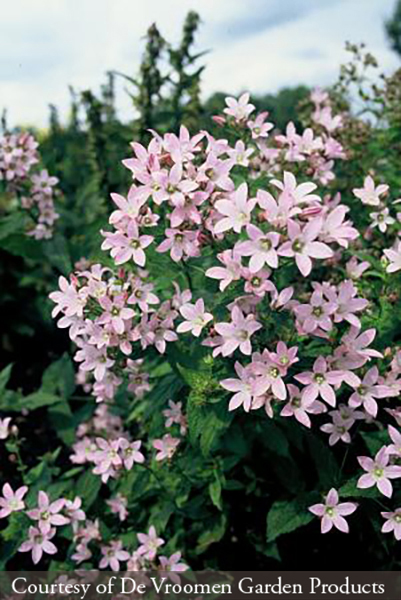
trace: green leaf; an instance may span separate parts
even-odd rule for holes
[[[289,457],[289,445],[288,441],[286,437],[279,427],[274,423],[269,420],[263,422],[263,435],[261,438],[262,443],[272,452],[281,456],[285,457]]]
[[[17,410],[24,408],[30,410],[34,410],[45,406],[49,406],[60,402],[60,397],[46,392],[39,391],[26,396],[21,398],[19,402],[20,406]]]
[[[0,247],[10,253],[16,256],[20,256],[24,258],[43,261],[42,242],[36,240],[31,237],[28,237],[26,233],[11,234],[5,238],[0,240]]]
[[[42,383],[41,390],[45,392],[56,393],[60,393],[65,398],[69,398],[73,393],[75,389],[75,371],[71,359],[66,352],[61,358],[51,364],[45,371],[42,378]]]
[[[5,367],[0,373],[0,395],[4,393],[6,387],[11,375],[11,371],[13,366],[13,364],[11,363]]]
[[[94,475],[89,469],[80,476],[77,482],[76,489],[76,494],[81,497],[82,497],[84,505],[87,509],[93,504],[97,497],[99,493],[101,486],[101,480],[100,476]]]
[[[62,274],[67,275],[73,270],[71,258],[66,238],[62,234],[58,233],[52,239],[48,241],[44,247],[44,252],[51,265],[55,266]]]
[[[278,501],[273,504],[267,516],[267,541],[272,542],[280,536],[291,532],[307,524],[312,521],[313,515],[308,511],[306,506],[301,505],[296,499],[292,501]]]
[[[2,218],[0,224],[0,240],[3,240],[7,237],[14,233],[19,232],[25,229],[28,220],[27,215],[22,212],[16,212],[8,216]]]
[[[217,542],[221,540],[225,533],[226,529],[226,523],[227,521],[225,516],[221,515],[219,519],[212,525],[210,525],[208,529],[202,533],[198,539],[198,543],[195,549],[195,554],[200,554],[204,552],[208,549],[210,545]]]
[[[352,497],[377,498],[381,496],[381,495],[376,486],[369,488],[364,489],[356,487],[359,477],[355,477],[347,481],[338,491],[340,497]]]
[[[311,433],[307,437],[307,441],[313,461],[315,465],[317,474],[322,488],[330,488],[338,473],[338,464],[334,456],[334,454],[327,445],[328,444],[322,442],[319,438]]]
[[[388,441],[388,434],[386,430],[383,431],[361,432],[361,435],[371,455],[375,455]]]
[[[220,510],[222,510],[222,488],[221,481],[219,476],[215,471],[215,480],[209,484],[209,494],[213,504],[215,506]]]

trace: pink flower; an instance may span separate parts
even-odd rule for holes
[[[264,138],[268,137],[268,132],[275,127],[274,126],[273,123],[265,122],[265,120],[268,115],[267,111],[262,113],[258,114],[255,120],[249,120],[247,123],[248,128],[251,130],[252,136],[253,139]]]
[[[361,466],[367,473],[366,473],[360,477],[357,483],[357,487],[362,489],[369,488],[376,485],[381,493],[387,497],[391,497],[393,490],[390,479],[393,479],[401,477],[401,466],[393,465],[389,465],[390,454],[385,446],[379,450],[374,459],[364,456],[358,457],[358,461]]]
[[[120,453],[123,463],[124,467],[128,470],[132,469],[134,463],[144,464],[145,460],[145,456],[140,452],[140,450],[142,443],[141,441],[130,442],[124,438],[119,438],[119,445]]]
[[[25,509],[25,504],[23,498],[28,490],[28,486],[23,486],[19,488],[14,492],[11,487],[9,483],[4,483],[2,490],[3,494],[3,498],[0,498],[0,518],[4,518],[8,516],[12,513]]]
[[[27,511],[28,516],[33,520],[37,520],[39,529],[45,534],[51,530],[52,525],[60,526],[70,523],[69,519],[64,516],[60,513],[65,504],[65,499],[60,499],[51,503],[47,494],[43,491],[39,491],[38,496],[38,507],[34,509]]]
[[[359,236],[359,232],[353,227],[351,225],[349,221],[343,221],[349,209],[344,204],[336,207],[326,215],[322,228],[322,238],[328,243],[335,242],[344,248],[348,248],[350,240],[354,240]]]
[[[243,367],[239,362],[235,362],[235,370],[239,378],[231,378],[220,381],[220,385],[225,389],[236,393],[231,397],[229,405],[229,411],[235,410],[242,405],[245,411],[249,412],[253,400],[258,397],[263,395],[267,390],[269,386],[268,382],[260,377],[256,377],[249,367]]]
[[[115,497],[105,501],[110,508],[112,513],[118,515],[120,521],[125,521],[128,515],[127,505],[128,501],[126,497],[121,494],[117,494]]]
[[[232,97],[226,97],[225,100],[227,107],[222,111],[226,114],[233,117],[237,121],[242,121],[248,118],[250,114],[255,110],[255,106],[248,102],[250,97],[249,93],[243,93],[238,100]]]
[[[108,441],[102,438],[96,438],[96,442],[99,450],[94,455],[93,459],[96,464],[95,474],[104,474],[111,468],[118,468],[122,466],[123,461],[119,453],[121,440],[112,440]]]
[[[81,509],[82,501],[81,497],[76,497],[73,501],[66,499],[64,505],[63,512],[69,521],[75,527],[79,521],[84,521],[86,518],[85,512]]]
[[[388,431],[389,435],[393,443],[387,447],[388,454],[390,455],[397,456],[401,459],[401,433],[396,428],[389,424]]]
[[[381,512],[382,517],[386,519],[386,521],[383,525],[381,531],[385,533],[393,532],[396,540],[399,541],[401,540],[401,508],[397,508],[394,512]]]
[[[321,533],[326,533],[330,531],[333,526],[342,532],[347,533],[349,532],[349,527],[347,521],[343,518],[354,513],[357,508],[357,504],[351,502],[339,503],[339,499],[338,492],[333,488],[329,491],[324,504],[317,504],[310,506],[308,510],[317,516],[321,518]]]
[[[298,375],[295,375],[295,379],[306,386],[302,392],[302,396],[308,401],[316,400],[319,396],[331,406],[336,406],[336,395],[333,386],[339,385],[343,380],[344,376],[341,371],[328,371],[328,366],[324,357],[319,357],[315,362],[313,368],[313,372],[304,372]]]
[[[99,303],[105,312],[97,319],[97,324],[106,325],[110,324],[116,333],[120,335],[124,333],[125,326],[125,322],[131,319],[135,316],[135,312],[133,309],[126,307],[126,298],[122,295],[112,297],[112,299],[107,296],[105,296],[99,299]]]
[[[180,439],[172,437],[170,434],[165,434],[162,439],[157,439],[152,442],[152,446],[158,451],[156,455],[156,461],[160,461],[166,459],[170,460],[175,453],[180,442]]]
[[[76,316],[81,317],[83,316],[83,310],[86,304],[86,298],[81,292],[77,290],[75,282],[69,283],[65,277],[61,276],[58,281],[59,285],[61,291],[52,292],[49,296],[49,298],[58,305],[52,310],[52,316],[55,317],[59,312],[63,312],[68,317]]]
[[[346,271],[348,276],[353,279],[359,279],[363,274],[370,266],[370,263],[366,261],[358,262],[358,259],[354,256],[347,262],[346,267]]]
[[[280,415],[284,417],[289,417],[294,416],[297,421],[309,428],[311,427],[311,421],[308,414],[317,414],[321,412],[325,412],[327,410],[325,406],[318,401],[313,401],[307,400],[302,396],[298,387],[289,383],[288,388],[290,395],[289,401],[285,405],[281,411]]]
[[[32,551],[32,559],[34,564],[36,564],[41,560],[43,553],[51,554],[55,554],[57,550],[56,546],[49,540],[53,538],[56,532],[55,528],[49,530],[45,532],[32,526],[29,529],[29,540],[23,542],[18,551],[21,552],[25,552]]]
[[[329,302],[324,298],[322,290],[315,290],[312,294],[309,304],[299,304],[293,309],[297,317],[302,319],[302,329],[307,333],[312,333],[319,328],[326,332],[330,331],[332,328],[332,316],[337,308],[336,302]]]
[[[362,332],[356,327],[352,326],[349,331],[341,338],[342,345],[336,350],[335,355],[336,363],[339,368],[346,368],[355,369],[363,366],[366,362],[372,358],[382,358],[382,354],[376,350],[372,349],[368,347],[373,341],[376,335],[376,330],[372,328]]]
[[[243,227],[249,223],[251,219],[251,215],[256,203],[256,199],[248,199],[248,187],[246,183],[242,183],[237,190],[230,195],[229,199],[218,200],[215,205],[216,210],[224,217],[218,221],[214,228],[214,233],[217,234],[225,232],[232,229],[237,233],[240,233]]]
[[[209,268],[206,272],[206,276],[211,278],[220,280],[220,291],[224,291],[232,282],[240,279],[242,267],[241,266],[241,257],[235,249],[233,250],[227,250],[217,255],[218,260],[225,266],[223,267],[215,267]]]
[[[370,217],[372,221],[371,227],[377,227],[382,233],[386,233],[388,225],[392,225],[396,222],[394,218],[390,216],[388,208],[385,208],[378,212],[374,212],[370,213]]]
[[[298,185],[295,177],[291,172],[284,171],[283,182],[276,180],[272,180],[271,183],[276,187],[281,190],[284,196],[290,198],[295,205],[309,204],[313,202],[321,203],[320,197],[316,194],[311,193],[317,188],[316,184],[309,182],[303,183]]]
[[[148,534],[142,533],[138,533],[137,536],[140,543],[141,544],[138,549],[138,553],[146,559],[152,561],[156,556],[159,547],[165,544],[164,539],[158,537],[154,526],[150,526]]]
[[[111,194],[112,199],[117,206],[119,210],[114,211],[111,215],[109,219],[110,224],[116,225],[125,220],[129,222],[131,220],[136,221],[139,215],[141,207],[144,204],[139,199],[136,193],[136,188],[132,186],[129,191],[127,199],[116,193]]]
[[[216,323],[215,328],[216,332],[223,337],[223,341],[221,347],[216,349],[213,354],[215,355],[221,352],[223,356],[230,356],[238,348],[244,355],[251,355],[252,349],[250,337],[263,326],[255,320],[252,314],[245,316],[236,305],[232,310],[231,315],[232,323]]]
[[[342,117],[339,115],[333,116],[331,106],[327,106],[317,109],[313,114],[313,120],[320,125],[325,128],[329,132],[333,131],[341,126],[343,121]]]
[[[161,253],[166,252],[170,249],[170,256],[175,262],[179,262],[184,256],[194,257],[199,255],[198,235],[196,231],[188,231],[172,229],[166,229],[165,233],[166,239],[158,246],[156,250]]]
[[[10,429],[11,417],[7,417],[3,419],[0,419],[0,439],[2,440],[7,439],[10,433]]]
[[[401,242],[398,243],[394,248],[390,249],[385,249],[384,254],[390,262],[386,268],[387,273],[393,273],[399,271],[401,268]]]
[[[115,361],[108,357],[106,348],[98,350],[97,348],[88,344],[84,344],[82,348],[77,352],[74,358],[77,362],[82,362],[79,368],[85,371],[93,371],[96,381],[100,382],[106,376],[107,370],[114,365]]]
[[[183,572],[189,569],[188,565],[180,561],[182,557],[181,552],[176,552],[169,557],[163,556],[159,557],[161,571],[166,572],[173,572],[171,573],[179,572]],[[175,583],[180,583],[180,578],[176,575],[172,574],[168,577]]]
[[[132,259],[136,265],[143,267],[146,262],[146,256],[144,251],[153,241],[153,236],[145,235],[140,235],[136,221],[130,221],[127,227],[126,234],[122,231],[118,231],[114,233],[106,232],[103,233],[105,239],[101,247],[104,250],[111,250],[110,254],[115,261],[116,266],[122,264]]]
[[[361,328],[360,320],[353,313],[363,311],[369,304],[367,300],[360,298],[355,298],[357,290],[352,281],[348,280],[341,283],[338,289],[337,306],[334,318],[335,322],[341,322],[344,320],[348,322],[355,327]]]
[[[170,399],[168,403],[169,408],[163,410],[163,415],[166,419],[165,425],[167,428],[171,427],[175,424],[180,425],[180,434],[185,435],[187,427],[186,417],[182,414],[182,402],[174,402]]]
[[[302,231],[299,224],[291,220],[288,221],[288,233],[290,240],[284,243],[278,250],[279,255],[287,257],[295,257],[296,264],[303,275],[308,276],[312,269],[312,263],[311,258],[318,258],[323,259],[333,257],[333,251],[325,244],[321,242],[315,241],[321,231],[322,225],[322,218],[315,218],[306,225]]]
[[[353,194],[362,201],[362,203],[367,205],[376,206],[380,205],[381,200],[380,197],[388,192],[389,186],[385,184],[381,184],[376,187],[373,178],[369,175],[364,179],[364,188],[353,188]]]
[[[349,431],[353,425],[353,421],[344,419],[338,414],[334,414],[335,410],[330,413],[332,416],[332,423],[327,423],[321,426],[320,430],[328,434],[329,434],[329,445],[332,446],[336,444],[340,440],[346,443],[351,443],[351,437]]]
[[[125,561],[129,560],[130,556],[128,552],[124,550],[121,541],[112,541],[109,545],[101,547],[101,552],[103,556],[99,564],[99,569],[104,569],[110,567],[112,571],[116,572],[120,570],[120,561]]]
[[[205,325],[213,319],[213,315],[211,313],[205,312],[204,300],[199,298],[195,304],[187,303],[180,308],[180,314],[184,317],[185,321],[178,325],[177,330],[178,333],[191,332],[195,337],[199,337]]]
[[[265,264],[273,268],[278,268],[278,257],[275,249],[280,241],[280,234],[274,232],[268,233],[264,233],[257,227],[251,224],[249,224],[246,229],[249,241],[240,242],[236,244],[235,249],[240,256],[250,256],[249,270],[253,273],[255,273],[263,268]]]
[[[351,396],[349,400],[349,405],[353,408],[363,405],[364,408],[369,415],[376,417],[378,410],[378,406],[375,398],[384,398],[396,395],[399,395],[386,385],[378,385],[379,372],[376,366],[370,369],[365,375],[361,383],[357,385],[355,392]]]

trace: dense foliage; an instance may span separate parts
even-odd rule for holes
[[[198,20],[192,13],[186,21],[182,43],[173,49],[152,26],[139,78],[130,80],[139,117],[131,125],[120,124],[113,106],[113,75],[99,100],[90,91],[74,102],[70,126],[63,128],[53,109],[50,133],[36,141],[30,134],[5,132],[0,144],[2,274],[5,284],[1,305],[9,321],[2,334],[2,359],[8,364],[0,374],[0,438],[4,447],[1,566],[50,569],[96,568],[184,570],[188,568],[264,569],[275,568],[328,568],[399,569],[396,547],[401,537],[401,408],[401,364],[399,304],[401,259],[399,203],[401,138],[400,72],[369,84],[368,72],[377,65],[363,47],[349,46],[354,59],[342,67],[339,82],[329,90],[287,92],[301,102],[280,115],[286,93],[277,96],[275,122],[274,100],[214,96],[202,106],[199,95],[201,69],[191,49]],[[86,110],[87,124],[79,122],[79,110]]]

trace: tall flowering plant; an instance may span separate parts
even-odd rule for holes
[[[49,175],[46,169],[39,170],[40,156],[38,150],[39,144],[30,133],[14,133],[0,135],[0,197],[4,194],[5,200],[0,203],[10,212],[16,209],[22,209],[22,213],[27,217],[25,225],[27,235],[37,239],[48,239],[52,237],[54,225],[59,216],[55,209],[54,203],[55,187],[58,182],[57,178]]]
[[[349,114],[336,114],[329,93],[316,89],[311,96],[310,127],[299,133],[291,122],[284,133],[276,132],[266,113],[256,114],[248,94],[226,100],[225,112],[214,119],[223,128],[221,138],[204,131],[192,135],[182,126],[178,134],[153,135],[148,147],[132,142],[132,156],[123,161],[133,178],[126,195],[111,194],[115,207],[102,234],[102,260],[81,261],[69,278],[60,277],[58,290],[50,295],[59,327],[67,330],[76,349],[77,381],[96,404],[68,436],[73,475],[102,493],[97,501],[86,488],[81,496],[49,499],[42,489],[26,516],[31,521],[28,538],[18,549],[39,562],[43,553],[55,554],[58,527],[70,528],[67,565],[86,564],[119,570],[121,561],[130,569],[185,570],[180,551],[194,567],[214,543],[247,538],[256,551],[273,559],[279,557],[278,538],[319,517],[323,534],[336,529],[345,534],[363,518],[358,515],[379,505],[373,517],[383,531],[399,539],[400,424],[401,352],[397,346],[398,317],[389,312],[399,292],[398,272],[401,268],[398,217],[393,209],[397,202],[387,184],[371,174],[341,195],[337,190],[336,170],[351,155],[341,139]],[[233,508],[235,492],[248,501],[258,520],[248,536]],[[24,510],[25,487],[14,492],[6,488],[2,505],[7,513]],[[155,559],[164,541],[157,532],[170,532],[169,555]],[[208,555],[207,566],[221,566],[217,556]],[[376,293],[379,278],[387,297]],[[106,525],[108,512],[115,516],[112,526]],[[350,211],[363,215],[356,222],[350,218]],[[267,512],[267,539],[263,530]],[[394,344],[388,348],[387,332]]]

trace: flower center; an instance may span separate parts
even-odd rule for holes
[[[265,238],[260,241],[260,245],[263,250],[266,251],[270,250],[272,247],[272,243],[270,239],[266,238]]]
[[[270,367],[269,370],[269,375],[274,378],[277,378],[279,375],[279,371],[277,367]]]
[[[360,385],[362,386],[359,386],[357,390],[359,395],[363,396],[367,393],[367,389],[366,386]]]
[[[394,518],[394,519],[396,522],[397,523],[401,523],[401,514],[397,514]]]
[[[50,517],[50,513],[47,511],[43,511],[41,514],[41,520],[47,521]]]
[[[132,240],[130,244],[130,245],[133,249],[137,249],[140,247],[140,243],[139,240]]]
[[[294,241],[292,245],[292,250],[296,253],[298,253],[302,251],[305,245],[301,240],[298,239]]]
[[[318,317],[322,316],[323,312],[323,310],[322,308],[318,306],[313,308],[312,313],[314,316]]]
[[[384,472],[383,468],[377,467],[376,467],[373,472],[374,476],[378,478],[381,478],[383,476]]]
[[[252,285],[256,287],[260,286],[261,282],[261,278],[256,276],[254,277],[253,277],[251,281]]]
[[[324,376],[321,374],[316,374],[314,377],[315,382],[319,385],[323,384],[325,380]]]
[[[329,517],[333,517],[335,513],[334,508],[330,507],[327,507],[326,509],[326,513]]]

